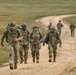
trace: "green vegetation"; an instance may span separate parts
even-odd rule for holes
[[[69,24],[74,23],[75,26],[76,24],[76,16],[68,18],[65,19]]]
[[[76,0],[0,0],[0,40],[2,35],[2,34],[5,29],[5,27],[8,23],[8,22],[13,20],[14,21],[18,24],[23,24],[21,23],[26,22],[28,25],[28,27],[33,28],[31,27],[35,24],[34,20],[42,17],[54,15],[69,14],[75,14],[76,12]],[[2,65],[2,63],[6,62],[7,58],[7,54],[8,52],[6,48],[2,48],[0,45],[0,65]],[[41,28],[43,28],[41,24],[39,24]]]

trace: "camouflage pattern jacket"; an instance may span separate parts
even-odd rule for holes
[[[64,26],[63,25],[62,23],[58,23],[57,26],[58,29],[60,29]]]
[[[75,25],[71,24],[70,27],[71,30],[75,30]]]
[[[37,45],[43,42],[43,36],[42,32],[38,31],[37,32],[36,34],[33,30],[30,36],[30,39],[31,44],[33,44]],[[31,41],[32,39],[33,41],[32,43]]]
[[[20,42],[21,45],[25,45],[29,44],[30,33],[31,32],[26,29],[25,31],[21,30],[22,36],[22,40]]]
[[[5,31],[2,37],[1,42],[2,43],[3,43],[5,38],[7,37],[7,40],[8,44],[13,45],[17,44],[19,42],[14,42],[14,39],[17,38],[19,39],[17,40],[21,40],[21,35],[22,35],[20,31],[19,30],[15,28],[12,32],[10,29],[5,30]]]
[[[51,43],[53,46],[58,44],[58,42],[61,46],[62,42],[57,32],[51,33],[53,32],[49,32],[48,34],[47,32],[44,42],[47,44]]]

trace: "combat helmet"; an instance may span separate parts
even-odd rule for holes
[[[23,27],[27,27],[27,25],[28,24],[24,23],[20,26]]]
[[[9,23],[8,21],[8,26],[12,25],[11,24],[11,20]]]
[[[15,22],[12,21],[10,24],[10,26],[15,26],[16,25]]]
[[[36,25],[32,27],[34,28],[32,29],[39,28],[38,25]]]
[[[58,21],[61,22],[61,20]]]

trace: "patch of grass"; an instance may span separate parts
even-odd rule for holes
[[[4,65],[2,64],[8,61],[8,51],[6,49],[7,47],[4,48],[0,47],[0,66]]]
[[[65,19],[69,24],[74,23],[75,27],[76,25],[76,16],[68,18]]]

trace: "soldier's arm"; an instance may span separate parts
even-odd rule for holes
[[[29,28],[28,33],[28,38],[30,38],[30,37],[31,32]]]
[[[63,25],[62,23],[62,27],[65,27]]]
[[[69,26],[70,28],[71,30],[71,25]]]
[[[40,43],[43,42],[44,36],[44,35],[40,30],[40,37],[41,35],[40,42]]]
[[[22,40],[23,36],[22,38],[22,34],[20,30],[18,30],[18,36],[19,34],[18,40]]]
[[[48,33],[47,33],[43,41],[43,45],[44,47],[45,43],[48,43],[47,38],[48,40]]]
[[[32,33],[31,31],[29,38],[30,43],[34,41],[32,38],[33,31]]]
[[[76,28],[74,24],[74,30]]]
[[[1,39],[1,44],[4,48],[4,44],[3,43],[6,36],[6,31],[5,31]]]

